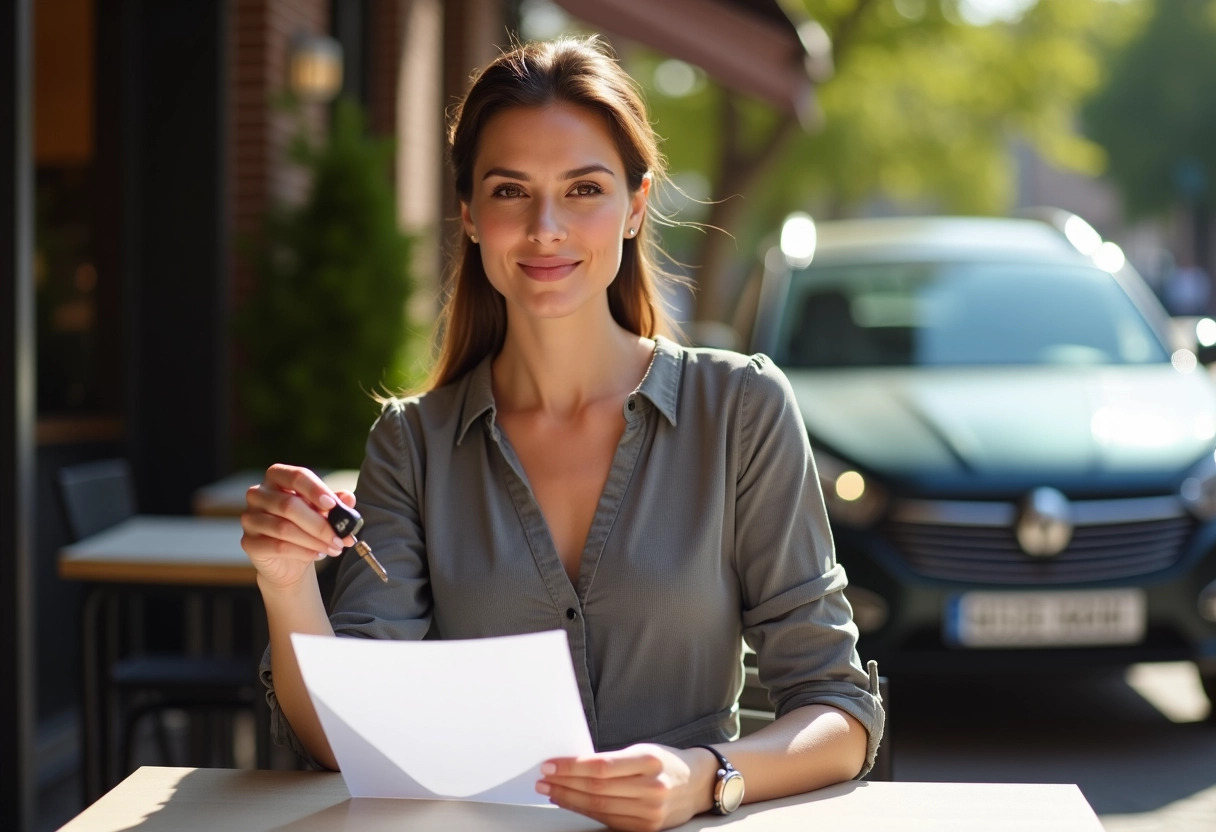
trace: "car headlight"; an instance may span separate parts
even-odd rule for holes
[[[1209,454],[1187,474],[1180,488],[1180,495],[1190,511],[1201,520],[1208,520],[1216,518],[1216,454]]]
[[[835,456],[816,449],[813,454],[829,517],[834,521],[850,526],[861,527],[871,525],[880,516],[888,501],[887,491],[871,476],[867,476]]]

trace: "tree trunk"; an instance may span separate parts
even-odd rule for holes
[[[706,222],[707,233],[692,261],[701,267],[695,276],[698,287],[693,316],[694,333],[698,322],[727,323],[739,294],[741,276],[732,269],[731,260],[738,242],[728,232],[739,227],[738,219],[747,207],[744,197],[769,165],[778,161],[782,150],[800,127],[794,114],[784,113],[766,136],[751,150],[743,147],[738,116],[738,97],[724,91],[720,125],[723,141],[719,167],[715,180],[715,198]],[[863,19],[876,4],[877,0],[858,0],[852,10],[838,21],[832,34],[833,63],[839,68],[852,50],[852,45]]]
[[[754,148],[743,148],[738,114],[737,97],[727,93],[723,99],[720,123],[723,144],[716,178],[716,194],[706,221],[707,231],[693,261],[700,266],[695,277],[698,286],[693,321],[727,323],[742,282],[732,266],[733,255],[737,254],[737,240],[728,232],[739,227],[739,220],[747,206],[745,196],[768,167],[776,161],[785,145],[799,126],[793,114],[783,114],[780,119]]]

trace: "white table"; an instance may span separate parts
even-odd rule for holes
[[[256,572],[240,545],[242,531],[239,520],[234,518],[139,515],[60,550],[58,572],[60,577],[71,580],[117,583],[149,583],[179,585],[236,585],[255,586]]]
[[[589,832],[604,828],[580,815],[551,807],[526,807],[460,802],[350,798],[340,775],[334,773],[142,767],[64,827],[60,832],[116,832],[137,828],[142,832],[198,832],[230,829],[245,832],[402,832]],[[1102,832],[1098,818],[1075,785],[869,782],[851,782],[799,796],[745,806],[731,817],[698,816],[680,830],[728,829],[732,832],[805,832],[817,830],[872,830],[896,832]]]

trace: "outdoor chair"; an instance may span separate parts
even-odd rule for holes
[[[177,591],[147,586],[116,586],[96,584],[90,591],[104,593],[106,633],[82,633],[81,650],[102,649],[99,698],[101,710],[99,747],[102,751],[101,770],[106,787],[110,786],[111,750],[117,748],[123,776],[132,769],[138,727],[145,716],[153,717],[155,744],[164,765],[173,765],[175,756],[165,718],[172,711],[184,712],[190,725],[190,760],[180,763],[232,765],[231,743],[215,743],[222,725],[231,737],[230,717],[237,712],[255,713],[257,695],[256,662],[251,656],[227,656],[221,648],[209,653],[184,648],[175,637],[169,645],[148,646],[150,603],[168,598],[167,609],[156,608],[158,630],[186,629],[185,613],[215,612],[219,605],[206,603],[201,590]],[[62,467],[58,472],[58,485],[71,537],[77,541],[119,524],[138,513],[130,465],[120,458]]]

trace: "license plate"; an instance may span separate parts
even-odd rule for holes
[[[1137,643],[1143,639],[1146,619],[1144,593],[1137,589],[1094,591],[970,592],[954,597],[948,601],[944,625],[947,642],[966,647],[1001,647],[1111,645]]]

